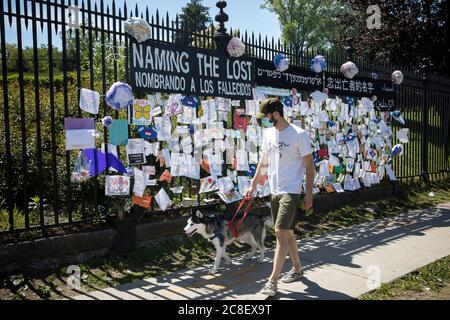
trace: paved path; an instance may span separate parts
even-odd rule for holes
[[[289,284],[279,284],[280,293],[272,299],[353,299],[369,291],[379,273],[382,283],[391,281],[443,257],[450,255],[450,202],[434,208],[410,212],[396,217],[379,220],[343,229],[299,242],[302,262],[305,268],[305,278],[300,282]],[[143,280],[113,288],[87,293],[74,299],[182,299],[218,299],[259,300],[268,298],[258,293],[271,271],[273,254],[273,250],[268,250],[266,262],[259,264],[255,261],[246,261],[241,258],[234,259],[232,266],[222,266],[217,275],[209,275],[208,271],[211,265],[191,270],[184,270],[165,276]],[[290,260],[285,265],[286,272],[290,267]]]

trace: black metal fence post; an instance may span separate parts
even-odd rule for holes
[[[224,9],[227,5],[226,1],[218,1],[216,5],[220,10],[219,14],[215,16],[215,21],[219,23],[219,28],[214,35],[214,40],[215,38],[217,48],[221,50],[226,48],[228,42],[231,38],[231,36],[227,33],[227,29],[225,27],[225,22],[227,22],[229,18],[228,16],[224,11]]]
[[[424,181],[429,181],[428,159],[429,137],[429,112],[428,95],[428,91],[429,79],[425,71],[423,74],[423,82],[422,80],[423,88],[422,125],[422,138],[421,136],[422,156],[421,163],[422,167],[421,173]]]

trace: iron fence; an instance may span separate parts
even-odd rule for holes
[[[121,23],[131,16],[146,18],[151,27],[154,40],[168,42],[186,41],[186,30],[181,29],[180,18],[170,19],[169,15],[149,15],[149,7],[129,9],[125,0],[123,6],[103,1],[79,0],[46,1],[42,0],[0,0],[1,92],[1,121],[0,169],[2,174],[1,187],[1,235],[18,235],[25,231],[35,231],[47,236],[51,228],[75,225],[107,216],[107,200],[100,196],[103,182],[96,178],[81,186],[72,182],[71,177],[75,155],[64,150],[64,118],[83,116],[78,104],[82,87],[98,91],[104,96],[112,82],[129,80],[128,40]],[[448,145],[450,115],[449,108],[450,98],[449,79],[438,75],[423,76],[402,67],[406,79],[397,92],[397,105],[401,109],[410,132],[410,143],[405,146],[405,156],[395,159],[394,167],[400,180],[416,177],[427,178],[432,175],[446,175],[449,171]],[[311,58],[320,52],[312,47],[300,55],[291,44],[231,28],[230,33],[241,37],[246,46],[246,55],[270,61],[276,53],[285,53],[293,65],[308,69]],[[377,64],[355,58],[361,76],[369,77],[375,71],[380,78],[389,79],[391,73],[397,66]],[[214,49],[214,25],[188,37],[189,46]],[[340,65],[347,60],[346,51],[335,49],[325,54],[331,72],[338,73]],[[109,108],[101,101],[100,112],[96,120],[108,115],[118,118],[122,114]],[[70,28],[67,23],[79,13],[82,18],[78,28]],[[195,206],[207,205],[200,195],[193,194]],[[189,187],[191,181],[179,181]],[[108,133],[104,132],[104,141],[108,141]],[[153,205],[151,212],[157,213]],[[16,53],[12,59],[11,51]]]

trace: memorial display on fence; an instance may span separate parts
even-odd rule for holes
[[[105,194],[109,196],[126,196],[132,198],[135,205],[148,209],[151,203],[164,211],[173,207],[175,198],[201,195],[204,200],[217,199],[227,204],[240,200],[246,192],[260,158],[260,148],[264,131],[273,124],[256,119],[260,101],[272,95],[270,87],[284,104],[284,115],[289,122],[305,129],[310,137],[316,169],[313,193],[353,191],[378,184],[384,179],[397,180],[392,165],[393,157],[402,156],[404,143],[408,143],[408,128],[402,129],[394,142],[391,126],[393,120],[405,125],[400,112],[376,108],[377,95],[382,99],[394,99],[395,85],[401,84],[402,76],[396,71],[392,82],[372,79],[356,78],[357,67],[349,61],[341,67],[342,75],[322,74],[326,69],[326,59],[318,55],[311,63],[311,71],[289,66],[287,57],[276,55],[273,63],[244,57],[242,44],[234,37],[228,48],[229,55],[211,50],[178,47],[154,42],[150,40],[132,41],[130,49],[131,83],[114,83],[105,97],[109,108],[127,111],[128,118],[105,117],[101,121],[109,139],[101,142],[104,146],[103,150],[91,149],[105,136],[96,132],[92,119],[66,119],[67,150],[80,150],[73,171],[72,179],[82,182],[105,171]],[[99,94],[84,89],[80,105],[81,109],[94,114],[98,111]],[[267,197],[270,193],[267,178],[257,188],[257,197]]]

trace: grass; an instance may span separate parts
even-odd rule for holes
[[[90,291],[123,284],[150,277],[160,276],[187,268],[192,269],[209,263],[213,260],[214,249],[208,242],[199,237],[187,240],[181,236],[177,236],[161,240],[152,246],[137,249],[130,253],[128,257],[124,258],[111,253],[104,257],[93,259],[80,265],[82,277],[82,291]],[[298,238],[303,239],[329,232],[340,228],[395,215],[410,210],[427,208],[441,203],[450,201],[450,179],[426,184],[416,182],[407,187],[398,195],[376,200],[344,205],[337,209],[318,215],[312,214],[307,216],[299,222],[296,232]],[[66,285],[67,273],[67,265],[56,271],[51,270],[37,274],[12,274],[0,280],[0,299],[56,299],[76,295],[81,292],[68,289]],[[239,256],[248,250],[247,245],[239,245],[229,247],[231,256]],[[275,239],[273,233],[269,232],[266,242],[267,246],[273,246]],[[433,191],[433,198],[428,194]]]
[[[9,230],[10,226],[9,219],[9,215],[7,209],[0,209],[0,231],[5,231]],[[23,212],[16,207],[14,207],[13,212],[13,219],[15,227],[21,227],[25,226],[25,217],[23,214]]]
[[[361,296],[359,299],[364,300],[386,300],[409,299],[425,299],[429,300],[442,299],[446,300],[450,299],[450,256],[434,262],[403,277],[387,284],[382,284],[380,288],[367,294]]]

